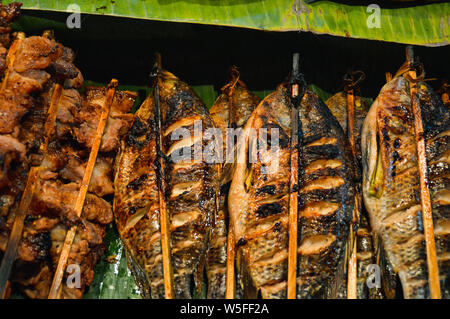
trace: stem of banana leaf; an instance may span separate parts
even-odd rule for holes
[[[412,46],[407,46],[406,51],[406,56],[409,68],[406,78],[409,80],[415,131],[415,138],[417,150],[420,188],[422,212],[427,258],[430,294],[432,299],[441,299],[441,294],[436,250],[435,243],[433,220],[428,178],[427,169],[426,149],[422,119],[420,104],[418,93],[417,83],[423,78],[423,73],[418,77],[415,69],[414,60],[414,54]]]
[[[94,141],[92,145],[89,157],[83,177],[75,204],[74,210],[78,218],[81,217],[84,204],[93,171],[101,143],[102,138],[108,118],[110,109],[113,101],[118,83],[117,79],[112,79],[108,87],[105,100],[98,124]],[[72,244],[77,231],[77,225],[73,225],[66,235],[64,244],[61,251],[57,267],[52,283],[48,297],[48,299],[60,299],[62,292],[62,281]]]
[[[166,188],[164,174],[164,162],[162,156],[163,152],[162,145],[162,132],[161,123],[162,121],[160,105],[160,95],[158,79],[161,68],[161,54],[156,54],[156,63],[155,67],[156,73],[156,78],[154,92],[154,100],[156,121],[158,135],[157,142],[157,146],[159,157],[159,174],[157,174],[158,179],[158,189],[160,217],[161,241],[163,264],[164,287],[166,299],[174,299],[173,273],[171,259],[170,237],[169,224],[169,218],[164,195]]]
[[[35,188],[39,180],[40,166],[30,168],[27,179],[27,183],[19,205],[19,208],[15,217],[12,230],[10,234],[5,254],[0,267],[0,295],[3,299],[7,297],[6,291],[8,284],[8,280],[14,261],[16,258],[19,242],[22,236],[24,221],[30,205]],[[56,119],[58,102],[60,98],[62,90],[62,85],[56,84],[53,88],[50,105],[48,111],[47,120],[45,124],[45,133],[44,142],[41,146],[42,153],[45,157],[47,150],[49,138],[54,129]]]

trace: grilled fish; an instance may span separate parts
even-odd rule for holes
[[[239,80],[239,74],[234,74],[232,80],[226,85],[210,110],[211,117],[214,123],[221,131],[223,139],[222,152],[224,163],[221,168],[220,179],[220,191],[218,199],[218,213],[212,235],[206,265],[208,280],[208,298],[225,298],[226,286],[227,233],[227,228],[228,212],[227,208],[228,192],[230,185],[235,162],[234,160],[230,163],[224,162],[227,155],[227,128],[233,127],[239,130],[244,126],[260,99],[249,91],[243,82]],[[235,149],[230,143],[230,148],[234,159]],[[232,118],[234,119],[230,119],[230,113]]]
[[[374,244],[368,219],[367,213],[364,206],[362,206],[357,227],[356,235],[357,247],[357,299],[378,299],[382,297],[381,289],[376,287],[372,288],[368,288],[366,281],[371,273],[371,269],[369,265],[376,264],[376,247]],[[363,122],[370,108],[370,104],[360,96],[355,93],[354,100],[354,123],[353,132],[349,133],[347,107],[347,92],[341,91],[329,98],[326,103],[332,114],[336,117],[344,132],[348,137],[352,136],[355,144],[355,156],[358,167],[361,167],[361,130]],[[359,196],[362,197],[361,186],[361,177],[358,173],[358,188]],[[347,293],[347,287],[343,286],[341,292],[341,297],[346,297]]]
[[[398,75],[384,86],[372,106],[364,123],[362,132],[363,188],[365,205],[369,213],[373,229],[380,237],[388,259],[394,270],[400,276],[404,298],[428,298],[430,294],[428,284],[428,273],[422,219],[417,154],[414,132],[414,119],[412,111],[409,81],[402,75]],[[431,198],[438,263],[440,274],[442,296],[449,298],[449,258],[450,222],[448,213],[450,201],[449,176],[450,168],[449,164],[450,114],[440,99],[425,82],[418,82],[418,94],[422,116],[428,168],[429,185]]]
[[[291,122],[290,115],[292,106],[287,86],[283,84],[261,102],[252,114],[246,125],[243,138],[238,151],[238,162],[230,190],[229,201],[229,210],[235,233],[236,242],[243,259],[242,265],[248,274],[255,289],[260,292],[263,298],[286,298],[288,242],[288,232]],[[299,232],[297,282],[297,298],[318,298],[333,297],[334,286],[343,279],[335,275],[342,262],[356,199],[355,186],[355,163],[342,129],[327,107],[311,90],[307,89],[299,108],[299,166],[298,174]],[[267,148],[264,152],[264,141],[261,134],[267,134]],[[271,143],[278,138],[278,147]],[[266,133],[260,129],[268,129]],[[278,165],[271,166],[276,161]]]
[[[161,238],[159,217],[160,211],[157,182],[163,178],[166,185],[164,196],[170,220],[171,257],[174,280],[174,293],[176,298],[191,298],[193,294],[191,287],[193,277],[197,291],[201,290],[202,279],[211,228],[214,224],[216,213],[216,197],[219,185],[219,166],[190,156],[199,148],[205,152],[208,141],[202,136],[208,128],[213,128],[213,123],[203,103],[190,87],[169,72],[160,70],[157,78],[161,116],[162,152],[158,152],[157,140],[159,137],[155,120],[155,91],[148,97],[138,111],[128,135],[122,143],[121,150],[116,162],[114,210],[118,230],[126,249],[131,267],[144,297],[164,298],[164,286],[162,264]],[[181,150],[191,158],[178,161],[175,156]],[[191,136],[180,139],[180,133],[184,131]],[[200,134],[195,134],[196,125],[200,126]],[[160,158],[164,162],[160,168]]]

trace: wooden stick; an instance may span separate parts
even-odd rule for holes
[[[226,290],[225,299],[234,299],[236,293],[235,270],[235,258],[236,254],[235,249],[235,242],[233,225],[230,218],[229,222],[227,238],[227,252],[226,275]],[[235,67],[233,67],[232,72],[235,77],[231,85],[228,89],[229,104],[228,107],[228,127],[234,127],[235,123],[234,97],[235,87],[236,84],[239,80],[239,73]]]
[[[387,83],[391,81],[392,79],[392,74],[389,72],[385,72],[386,82]]]
[[[351,225],[351,238],[354,242],[351,248],[351,254],[348,263],[348,269],[347,292],[347,299],[357,299],[357,257],[356,259],[357,251],[356,234],[354,234],[353,229],[354,223],[357,222],[357,216],[354,215],[358,213],[358,200],[355,196],[355,206],[353,212],[353,219]],[[354,135],[354,91],[353,86],[347,90],[347,134],[353,156],[356,158],[356,153]]]
[[[27,179],[27,183],[21,198],[18,211],[15,218],[12,230],[10,234],[6,251],[0,267],[0,296],[5,297],[6,295],[6,287],[11,270],[17,254],[17,249],[22,235],[24,223],[36,185],[39,181],[40,167],[31,167]],[[45,134],[44,141],[41,145],[42,154],[45,156],[48,144],[48,136],[52,133],[56,119],[58,102],[61,95],[62,88],[59,84],[55,84],[52,94],[50,106],[49,105],[47,120],[45,124]]]
[[[39,171],[39,167],[32,167],[28,174],[27,183],[23,194],[22,195],[18,210],[15,217],[14,222],[9,238],[5,254],[4,254],[0,268],[0,296],[6,296],[5,292],[13,264],[16,258],[17,250],[22,234],[24,223],[34,191]]]
[[[164,194],[166,189],[164,173],[164,162],[162,156],[159,156],[160,171],[158,175],[158,193],[160,208],[161,245],[162,247],[163,271],[165,296],[166,299],[174,299],[173,268],[172,270],[171,255],[170,228],[170,222]],[[160,98],[158,78],[158,73],[154,92],[155,112],[158,133],[157,146],[160,154],[164,154],[163,150],[162,131],[162,125],[161,127],[162,118],[160,106]],[[161,65],[161,57],[158,53],[155,60],[157,60],[156,64],[159,72]]]
[[[226,277],[226,292],[225,299],[234,299],[236,290],[235,275],[235,243],[234,232],[233,227],[231,221],[230,221],[228,229],[227,244],[227,254]]]
[[[0,89],[0,93],[3,93],[6,88],[7,81],[12,70],[14,65],[17,54],[17,50],[21,42],[25,39],[25,35],[23,32],[19,32],[16,38],[13,42],[8,51],[8,53],[6,59],[7,67]]]
[[[421,111],[416,80],[417,80],[417,75],[414,70],[410,70],[408,73],[412,81],[410,81],[410,88],[414,120],[415,134],[415,138],[417,149],[420,188],[422,212],[424,231],[426,245],[428,272],[430,293],[432,299],[441,299],[441,294],[439,278],[439,273],[435,243],[433,220],[430,196],[430,192],[428,187],[429,183],[427,169],[426,148],[423,127]],[[414,58],[413,55],[412,46],[407,46],[407,60],[411,66]]]
[[[83,207],[92,174],[100,147],[103,134],[108,118],[110,108],[112,104],[118,83],[117,79],[112,79],[107,90],[105,102],[97,128],[95,138],[91,148],[90,154],[75,204],[74,210],[79,218],[81,216]],[[56,299],[60,298],[62,287],[62,281],[67,262],[73,241],[75,237],[77,229],[77,225],[70,228],[66,235],[64,245],[62,249],[57,267],[50,290],[48,298],[51,299]]]
[[[291,108],[291,124],[290,167],[290,184],[289,207],[289,235],[288,258],[288,271],[287,294],[287,299],[296,299],[296,274],[298,251],[297,253],[298,239],[298,161],[299,157],[298,150],[298,135],[299,109],[297,104]],[[299,84],[296,83],[291,86],[291,96],[294,98],[298,97],[299,93]],[[294,73],[298,71],[299,56],[296,52],[293,59],[293,67]]]

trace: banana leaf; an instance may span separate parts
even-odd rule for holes
[[[376,12],[372,9],[363,5],[349,5],[326,1],[315,1],[311,3],[303,0],[187,0],[180,1],[176,0],[81,0],[77,1],[69,0],[22,0],[24,9],[72,12],[68,6],[75,3],[79,6],[81,14],[95,14],[163,21],[194,23],[227,26],[256,29],[270,31],[308,31],[320,34],[328,34],[336,36],[366,39],[430,46],[440,46],[449,44],[450,24],[449,18],[450,8],[450,3],[437,3],[425,5],[397,8],[381,8],[379,16],[379,24],[373,24]]]

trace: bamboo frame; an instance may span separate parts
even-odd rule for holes
[[[109,113],[115,94],[118,83],[117,79],[113,79],[108,86],[105,102],[101,116],[98,124],[94,141],[92,145],[88,161],[75,204],[74,209],[78,217],[81,217],[82,212],[90,181],[97,157],[105,127],[108,119]],[[65,241],[62,249],[55,274],[52,283],[48,297],[48,299],[59,299],[62,292],[62,281],[67,262],[73,241],[75,237],[77,229],[77,225],[70,228],[66,235]]]
[[[434,229],[430,193],[428,186],[429,185],[426,154],[426,149],[420,104],[418,95],[417,82],[417,75],[415,70],[411,69],[414,59],[412,46],[408,46],[406,50],[407,61],[410,68],[408,74],[410,78],[409,80],[415,132],[415,139],[417,148],[418,162],[422,214],[425,238],[428,270],[428,280],[430,291],[431,299],[441,299],[441,294],[439,278],[439,273],[435,242]]]
[[[171,257],[170,228],[170,222],[165,200],[165,196],[164,196],[166,188],[164,174],[164,165],[163,158],[159,155],[160,172],[158,186],[158,193],[160,208],[160,218],[161,240],[162,255],[165,299],[174,299],[173,268],[172,270]],[[157,146],[160,154],[164,154],[162,147],[162,132],[161,123],[162,119],[160,107],[159,85],[158,80],[159,74],[161,67],[161,54],[156,54],[156,66],[157,68],[156,83],[154,90],[155,113],[158,132]]]
[[[288,271],[287,294],[287,299],[296,299],[296,275],[298,248],[298,177],[298,159],[299,161],[298,138],[299,110],[298,105],[294,105],[291,110],[291,129],[290,162],[290,177],[289,212],[289,220],[288,225],[289,229],[288,256]],[[293,57],[293,74],[298,74],[299,62],[299,56],[297,52]],[[291,87],[291,97],[296,99],[299,95],[299,83],[294,83]]]

